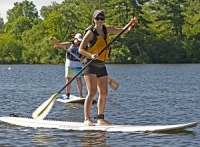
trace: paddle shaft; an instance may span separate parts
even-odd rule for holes
[[[102,54],[114,41],[116,41],[117,38],[118,40],[118,37],[126,31],[132,24],[132,23],[136,23],[134,21],[133,22],[126,26],[116,37],[103,48],[98,54],[98,56]],[[77,76],[82,73],[93,60],[94,60],[96,59],[91,59],[77,74],[69,81],[67,83],[62,89],[59,89],[61,90],[56,93],[60,94],[74,79],[76,79]]]

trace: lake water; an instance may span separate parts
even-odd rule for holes
[[[109,89],[105,112],[105,118],[112,123],[117,124],[144,125],[164,125],[194,122],[199,122],[200,118],[200,79],[199,75],[200,71],[200,64],[154,64],[150,65],[107,65],[108,71],[110,76],[121,84],[116,91]],[[76,147],[80,146],[85,147],[99,146],[106,147],[114,147],[118,146],[122,147],[137,146],[145,147],[158,146],[167,147],[171,146],[175,147],[195,147],[200,146],[200,125],[187,131],[170,133],[121,133],[101,132],[71,131],[51,129],[38,129],[15,126],[0,122],[0,146],[59,146]],[[14,113],[25,116],[30,116],[34,110],[54,93],[59,91],[65,85],[64,70],[64,65],[0,65],[0,116],[7,116],[12,113]],[[75,119],[78,121],[83,121],[83,104],[64,104],[59,102],[55,102],[53,107],[48,116],[50,118],[60,118]],[[95,116],[97,113],[96,103],[91,108],[91,116]],[[77,95],[76,83],[72,82],[73,87],[71,93]],[[84,83],[83,93],[86,95],[87,91]],[[7,69],[11,66],[11,70]]]

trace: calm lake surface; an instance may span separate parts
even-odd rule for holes
[[[200,119],[200,64],[154,64],[150,65],[107,65],[108,71],[110,76],[121,84],[116,91],[109,89],[109,94],[107,98],[105,113],[106,120],[116,124],[143,125],[166,125],[192,122],[194,121],[199,123]],[[197,127],[192,128],[187,131],[172,133],[121,133],[99,132],[75,131],[71,131],[51,129],[38,129],[15,126],[0,122],[0,146],[44,146],[89,147],[91,146],[114,147],[118,146],[123,147],[135,146],[148,147],[154,146],[171,147],[196,147],[200,146],[200,123]],[[30,116],[34,110],[54,93],[59,91],[65,85],[64,70],[64,65],[0,65],[0,116],[7,116],[12,113],[14,113],[25,116]],[[55,102],[53,107],[47,118],[72,118],[76,118],[77,121],[83,121],[83,104],[64,104],[59,102]],[[91,116],[95,116],[97,113],[96,103],[91,108]],[[77,95],[76,84],[74,80],[71,93]],[[83,93],[86,95],[87,91],[84,83]],[[8,70],[9,66],[13,69]],[[97,94],[96,99],[99,98]]]

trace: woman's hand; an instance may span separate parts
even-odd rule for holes
[[[54,48],[62,47],[63,46],[59,44],[61,43],[55,43],[54,46]]]
[[[98,54],[91,54],[90,52],[90,57],[93,59],[97,59],[98,58]]]
[[[136,25],[134,24],[138,23],[138,21],[136,17],[134,17],[134,19],[133,17],[129,23],[133,24],[130,26]]]
[[[128,25],[130,27],[123,33],[126,33],[130,31],[133,25],[134,26],[137,22],[138,24],[138,21],[136,17],[132,18],[128,24],[124,27],[125,29]]]

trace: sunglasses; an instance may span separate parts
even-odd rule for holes
[[[102,21],[106,19],[103,17],[96,17],[95,20],[102,20]]]

